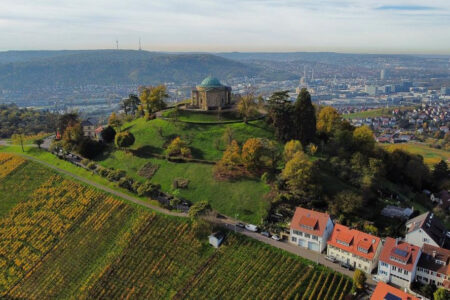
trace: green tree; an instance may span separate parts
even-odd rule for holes
[[[359,195],[351,191],[342,191],[336,195],[334,200],[332,204],[331,205],[331,209],[333,214],[345,213],[347,214],[354,213],[363,206],[363,198]]]
[[[72,126],[73,126],[78,123],[80,123],[79,117],[77,113],[72,112],[70,113],[66,113],[60,116],[58,122],[58,126],[61,133],[63,135],[67,127]]]
[[[360,269],[356,269],[353,276],[353,284],[355,288],[359,291],[361,291],[365,288],[364,287],[366,281],[366,277],[365,273],[361,270]]]
[[[34,141],[34,145],[35,144],[37,145],[39,149],[41,149],[41,145],[45,142],[44,141],[43,139],[37,139]]]
[[[246,169],[252,172],[258,171],[262,166],[261,158],[263,154],[264,149],[264,145],[262,139],[258,138],[249,138],[245,143],[242,148],[242,161]]]
[[[356,148],[359,149],[364,152],[370,152],[374,149],[375,143],[374,135],[372,131],[368,126],[364,125],[363,126],[357,127],[353,132],[353,140]]]
[[[234,139],[234,133],[233,129],[229,126],[227,126],[226,128],[225,126],[225,130],[222,136],[222,139],[225,144],[226,145],[230,145]]]
[[[309,195],[315,190],[314,179],[314,171],[312,162],[310,162],[306,154],[300,151],[299,151],[294,154],[293,158],[286,163],[285,167],[282,171],[281,176],[283,180],[285,180],[291,192],[301,195]]]
[[[450,299],[450,292],[447,290],[443,288],[439,288],[433,293],[434,300],[446,300]]]
[[[329,135],[335,130],[338,128],[341,122],[341,116],[336,109],[330,106],[325,106],[327,107],[322,108],[319,112],[317,123],[317,131],[321,133],[323,133]]]
[[[166,101],[169,97],[167,90],[165,85],[159,85],[152,87],[154,86],[142,87],[140,89],[140,98],[144,109],[146,114],[149,115],[167,107]]]
[[[214,170],[216,177],[223,177],[230,178],[237,177],[242,175],[242,162],[240,150],[238,143],[234,139],[227,147],[220,161],[215,165]]]
[[[112,127],[118,131],[120,131],[121,127],[123,124],[123,120],[114,112],[113,111],[108,119],[108,125]]]
[[[279,91],[275,92],[269,97],[268,101],[270,105],[273,105],[284,104],[288,103],[290,97],[289,96],[289,90],[282,90],[284,91]]]
[[[114,141],[116,133],[116,132],[112,126],[108,126],[102,130],[100,135],[101,135],[102,140],[106,143],[110,143]]]
[[[123,99],[120,105],[121,107],[124,111],[127,116],[129,113],[133,115],[138,111],[139,106],[141,103],[141,102],[138,96],[134,94],[130,94],[128,98]]]
[[[432,173],[433,181],[438,182],[439,182],[443,179],[448,178],[450,175],[447,163],[443,160],[441,160],[441,161],[434,165],[434,168]]]
[[[211,234],[212,228],[211,223],[203,219],[196,218],[193,222],[192,225],[192,229],[197,240],[201,240],[205,239]]]
[[[191,156],[191,152],[186,142],[179,137],[174,138],[169,145],[166,150],[166,155],[169,156],[178,156],[189,157]]]
[[[23,153],[24,151],[24,143],[25,135],[22,133],[16,133],[11,136],[11,140],[13,144],[22,146],[21,147]]]
[[[303,150],[302,144],[297,140],[292,140],[288,142],[287,142],[284,147],[284,158],[286,162],[292,159],[295,153],[296,153]]]
[[[120,132],[116,134],[115,139],[115,145],[119,148],[124,149],[122,148],[127,148],[134,144],[135,140],[135,139],[134,135],[131,132],[127,131],[123,131],[125,132]]]
[[[297,134],[297,138],[301,141],[302,145],[305,146],[312,142],[315,136],[316,130],[316,122],[315,109],[313,105],[312,105],[310,93],[308,92],[306,88],[302,88],[299,94],[295,103],[295,121]]]
[[[237,107],[238,111],[240,114],[244,119],[244,123],[248,125],[248,119],[255,115],[256,113],[256,105],[255,98],[253,94],[254,93],[246,93],[248,94],[242,96],[239,101]]]

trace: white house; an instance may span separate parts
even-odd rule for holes
[[[421,249],[417,246],[388,237],[387,237],[380,255],[378,267],[378,276],[384,279],[382,281],[391,282],[401,287],[408,288],[415,279],[417,266],[421,253]]]
[[[83,135],[86,137],[95,138],[96,136],[95,131],[95,127],[93,123],[88,120],[85,120],[81,122],[81,126],[83,131]]]
[[[290,225],[290,242],[305,248],[318,252],[323,252],[327,244],[327,242],[333,230],[334,225],[329,215],[328,214],[306,209],[299,207],[297,207]]]
[[[406,222],[406,230],[405,241],[412,244],[422,247],[424,243],[426,243],[434,246],[449,249],[450,240],[449,235],[445,227],[439,219],[431,212],[427,212],[412,219]]]
[[[212,246],[216,248],[220,247],[220,246],[224,239],[224,234],[220,232],[218,232],[211,234],[209,237],[209,242]]]
[[[335,224],[331,237],[328,242],[327,255],[331,256],[342,262],[346,263],[369,274],[378,266],[378,259],[381,252],[382,244],[380,238],[354,229],[352,229],[340,224]]]
[[[450,250],[445,249],[434,246],[428,244],[424,244],[422,248],[422,254],[419,260],[418,267],[417,265],[416,279],[421,282],[427,284],[433,284],[438,287],[443,287],[450,290]]]

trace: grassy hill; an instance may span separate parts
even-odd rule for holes
[[[245,221],[259,224],[266,215],[269,204],[263,197],[269,191],[269,187],[257,178],[247,179],[232,182],[215,180],[213,172],[213,165],[197,163],[175,163],[162,159],[152,157],[152,153],[164,154],[164,146],[174,138],[178,136],[191,142],[189,146],[192,150],[194,158],[216,161],[220,159],[225,147],[217,149],[214,144],[214,140],[220,139],[227,125],[233,130],[235,139],[243,143],[250,137],[265,137],[269,138],[274,135],[264,121],[253,121],[246,125],[242,123],[223,125],[206,125],[175,123],[159,119],[147,121],[142,118],[125,125],[135,136],[136,141],[132,148],[132,153],[116,150],[99,159],[98,163],[106,167],[125,170],[129,176],[142,181],[146,179],[137,174],[143,165],[149,162],[160,167],[150,181],[161,184],[163,191],[171,193],[173,191],[172,184],[175,179],[180,178],[188,179],[190,181],[187,189],[179,189],[180,196],[193,202],[207,200],[213,208],[227,215],[232,216],[239,214],[239,218]],[[158,128],[162,128],[162,137],[158,132]]]
[[[63,177],[34,163],[9,154],[0,153],[0,186],[3,190],[0,194],[0,203],[9,203],[6,210],[3,205],[0,217],[0,254],[0,297],[8,299],[136,299],[187,298],[206,299],[211,298],[232,299],[239,298],[256,299],[272,297],[278,299],[304,296],[310,299],[341,299],[351,288],[351,279],[323,267],[229,231],[224,244],[218,251],[207,245],[205,240],[197,238],[189,219],[167,217],[122,201],[99,191]],[[12,183],[27,186],[27,190],[12,201],[9,196],[17,191]]]
[[[393,151],[398,149],[414,154],[419,154],[424,158],[424,162],[431,168],[437,163],[442,160],[447,161],[450,157],[450,152],[440,149],[432,148],[425,144],[410,142],[411,143],[395,144],[382,144],[380,145],[389,151]]]

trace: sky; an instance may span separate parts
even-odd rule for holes
[[[115,49],[117,39],[120,49],[137,49],[140,37],[143,50],[153,51],[197,51],[201,52],[256,51],[328,51],[362,53],[409,53],[450,54],[450,0],[407,0],[208,0],[4,0],[0,0],[0,51],[8,50]]]

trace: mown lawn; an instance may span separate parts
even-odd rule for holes
[[[238,113],[234,111],[227,111],[219,113],[220,112],[197,112],[193,111],[179,110],[178,113],[178,120],[182,121],[191,122],[221,122],[232,121],[243,120]],[[163,117],[175,118],[173,109],[164,112]]]
[[[220,140],[227,126],[232,129],[234,138],[242,145],[249,137],[257,137],[273,139],[274,136],[273,131],[263,120],[249,122],[249,124],[240,123],[213,125],[180,123],[176,123],[159,119],[148,121],[141,118],[122,126],[129,129],[134,134],[136,141],[131,149],[139,149],[145,152],[149,152],[163,154],[165,149],[164,146],[177,136],[188,142],[194,158],[209,160],[220,160],[225,147],[223,144],[216,148],[215,140]],[[163,131],[161,136],[159,132],[159,127]]]
[[[263,197],[269,191],[269,187],[258,179],[244,179],[233,182],[215,180],[213,173],[213,166],[204,164],[192,163],[174,163],[163,159],[149,158],[143,158],[121,151],[115,151],[108,156],[105,160],[99,161],[101,165],[112,168],[125,170],[130,176],[141,181],[146,179],[137,174],[141,167],[148,162],[161,166],[150,181],[161,184],[163,192],[173,192],[172,184],[175,178],[181,178],[189,179],[190,183],[187,189],[180,189],[180,196],[193,202],[204,201],[208,201],[214,209],[222,213],[233,217],[238,213],[241,220],[259,224],[266,215],[269,204]]]
[[[397,149],[398,149],[423,156],[425,163],[430,167],[432,167],[441,160],[447,161],[450,157],[450,151],[447,151],[439,149],[431,148],[425,144],[415,143],[410,143],[398,144],[381,144],[381,146],[392,152]]]

